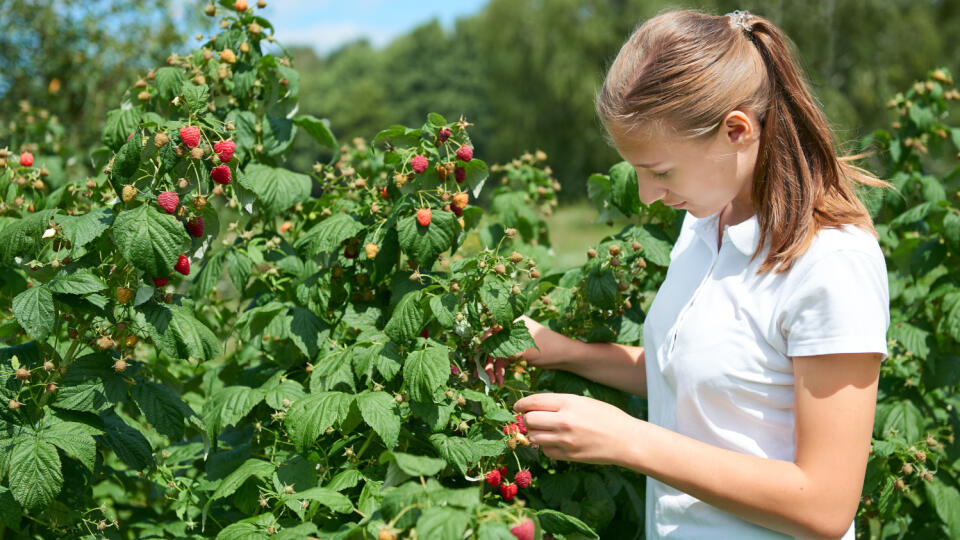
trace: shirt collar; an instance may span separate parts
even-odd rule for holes
[[[729,239],[737,250],[749,257],[753,255],[755,250],[760,231],[756,213],[746,220],[738,224],[725,226]],[[720,210],[711,216],[698,219],[694,225],[695,232],[715,252],[718,232]]]

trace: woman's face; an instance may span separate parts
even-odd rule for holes
[[[639,129],[629,133],[613,122],[609,127],[611,136],[620,155],[637,170],[640,201],[647,205],[659,200],[664,204],[687,210],[697,218],[709,216],[730,206],[732,215],[748,217],[754,213],[750,199],[750,190],[759,142],[759,123],[755,116],[739,111],[732,111],[721,123],[720,129],[714,134],[699,140],[686,140],[670,135],[637,135],[644,132]]]

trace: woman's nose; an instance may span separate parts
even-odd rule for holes
[[[654,185],[645,184],[642,182],[638,182],[638,188],[640,201],[645,205],[649,205],[664,198],[667,192],[666,188]]]

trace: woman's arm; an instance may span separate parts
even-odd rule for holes
[[[580,396],[561,394],[535,394],[519,400],[514,407],[524,415],[529,437],[550,457],[584,462],[616,464],[646,474],[718,508],[756,524],[801,538],[839,538],[847,531],[857,512],[870,447],[879,375],[879,354],[837,354],[793,358],[795,375],[795,407],[796,449],[794,462],[757,457],[721,448],[637,419],[608,404]]]
[[[644,348],[610,343],[587,343],[564,336],[523,315],[519,320],[523,320],[540,350],[532,348],[523,353],[523,358],[532,365],[543,368],[564,370],[608,386],[645,398],[647,394]]]

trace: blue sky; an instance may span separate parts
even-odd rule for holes
[[[486,0],[422,0],[418,1],[378,0],[268,0],[268,6],[261,13],[275,25],[277,40],[287,46],[297,44],[310,44],[321,54],[330,51],[345,43],[364,37],[368,38],[374,46],[380,47],[417,26],[436,18],[445,28],[452,28],[455,20],[459,17],[475,14],[486,4]]]

